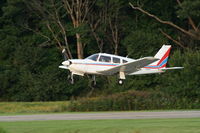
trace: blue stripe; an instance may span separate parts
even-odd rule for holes
[[[158,68],[162,66],[167,63],[168,59],[168,57],[159,64],[161,65],[155,66],[144,66],[147,67],[154,68]]]

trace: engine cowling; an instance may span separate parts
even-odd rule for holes
[[[72,64],[72,62],[68,60],[61,63],[64,64],[62,65],[68,66]]]

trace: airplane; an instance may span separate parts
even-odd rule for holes
[[[119,75],[119,79],[118,82],[121,86],[123,84],[123,80],[127,79],[126,78],[126,75],[134,75],[149,74],[162,73],[166,71],[167,70],[177,69],[181,69],[184,67],[166,67],[166,66],[169,56],[171,48],[171,45],[163,45],[154,57],[145,57],[138,59],[133,59],[126,57],[119,56],[111,54],[104,53],[100,53],[94,54],[84,59],[69,59],[67,60],[65,56],[65,61],[63,61],[61,66],[59,66],[59,68],[66,69],[70,71],[69,80],[70,78],[71,84],[74,84],[74,80],[73,75],[76,75],[83,76],[87,74],[92,75],[93,79],[93,85],[96,85],[96,82],[95,75]],[[65,51],[66,52],[64,48],[62,52],[64,56]]]

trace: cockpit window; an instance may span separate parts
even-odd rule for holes
[[[111,62],[111,57],[107,56],[105,56],[101,55],[99,59],[100,62]]]
[[[113,63],[120,63],[120,59],[115,57],[113,57]]]
[[[123,63],[127,63],[129,61],[123,60]]]
[[[94,61],[97,61],[99,54],[96,54],[92,55],[86,58],[86,59],[90,59]]]

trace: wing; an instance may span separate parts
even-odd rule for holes
[[[145,66],[146,66],[158,60],[159,60],[159,59],[152,57],[145,57],[137,60],[133,60],[135,61],[129,62],[121,65],[115,66],[117,67],[112,68],[102,71],[96,71],[99,73],[107,75],[111,75],[121,72],[127,73],[126,74],[135,72],[139,70]]]

